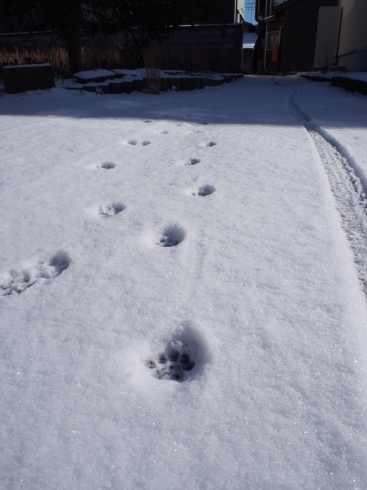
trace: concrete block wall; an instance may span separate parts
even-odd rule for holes
[[[243,32],[242,24],[229,24],[225,25],[203,25],[182,27],[177,31],[172,39],[169,39],[161,45],[161,69],[177,69],[198,71],[203,70],[219,72],[239,73],[242,72],[242,46]]]
[[[39,50],[50,48],[53,46],[60,46],[65,47],[65,43],[59,36],[45,32],[46,33],[28,33],[24,32],[22,33],[0,34],[0,49],[12,49],[16,48],[19,50],[32,50],[41,49]]]

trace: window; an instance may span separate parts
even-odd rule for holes
[[[275,32],[269,32],[268,35],[268,44],[267,49],[273,49],[273,47],[275,44],[279,44],[280,40],[280,35],[279,31]]]

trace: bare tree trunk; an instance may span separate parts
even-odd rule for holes
[[[146,69],[147,89],[148,93],[156,94],[160,93],[161,78],[160,77],[160,49],[158,44],[155,40],[149,45],[144,52],[143,56],[145,68]]]
[[[68,30],[69,31],[64,32],[65,39],[66,41],[69,58],[70,67],[70,71],[72,75],[77,72],[81,71],[81,44],[80,27],[78,22],[74,22],[72,29]]]

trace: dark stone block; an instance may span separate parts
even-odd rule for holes
[[[214,80],[210,78],[205,77],[203,78],[202,79],[205,86],[212,86],[216,85],[213,83],[215,82]]]
[[[106,70],[100,69],[98,70],[91,70],[87,71],[79,72],[73,75],[77,80],[80,83],[92,83],[90,82],[100,83],[104,82],[109,79],[114,78],[115,76],[114,72],[113,72]]]
[[[330,82],[330,85],[337,87],[339,87],[351,92],[358,92],[367,95],[367,82],[361,80],[357,80],[346,77],[340,76],[332,77],[331,79],[326,77],[310,75],[301,75],[302,77],[312,81],[326,82]]]
[[[121,80],[117,80],[119,81],[113,81],[109,82],[109,93],[112,94],[120,94],[122,90],[121,84],[122,84]]]
[[[99,92],[105,94],[109,94],[109,84],[108,82],[105,82],[101,83],[97,83]]]
[[[97,88],[97,86],[95,85],[83,85],[83,90],[89,92],[96,92]]]
[[[224,79],[225,84],[226,83],[230,83],[233,79],[233,76],[228,74],[224,74],[226,75],[222,75]]]
[[[144,84],[143,79],[137,79],[133,81],[133,86],[135,91],[142,92],[143,92],[144,86]]]
[[[365,95],[367,95],[367,83],[364,81],[360,81],[362,80],[358,81],[357,82],[357,91]]]
[[[161,92],[166,92],[168,88],[167,79],[167,78],[162,77],[160,81],[161,82],[160,89]]]
[[[199,84],[198,88],[200,89],[204,89],[205,87],[205,79],[201,77],[199,77],[198,80],[198,86]]]
[[[171,90],[173,84],[174,78],[170,77],[168,77],[166,78],[167,90]]]
[[[180,91],[184,91],[189,90],[189,84],[190,82],[188,78],[184,77],[180,77]]]
[[[143,80],[143,88],[149,93],[160,93],[161,81],[160,77],[158,80],[151,79],[148,79],[144,77]],[[149,83],[149,87],[148,89],[148,85]]]
[[[194,89],[198,88],[196,81],[193,77],[189,77],[188,79],[187,77],[187,90],[191,91],[192,90],[196,90]]]
[[[123,80],[122,79],[121,86],[121,93],[125,93],[129,94],[134,90],[134,86],[133,81]]]
[[[220,85],[224,83],[224,79],[223,78],[219,79],[210,78],[208,77],[203,79],[205,85],[208,86],[216,86]]]
[[[167,90],[171,90],[173,86],[175,86],[178,92],[180,89],[180,78],[174,77],[168,77],[166,78],[167,82]]]
[[[189,83],[189,87],[188,90],[192,90],[204,88],[204,83],[201,77],[197,76],[193,76],[188,79]]]
[[[314,75],[300,74],[301,77],[311,81],[322,82],[322,83],[331,81],[327,78],[322,76]]]
[[[54,76],[52,66],[49,64],[41,64],[37,65],[23,65],[3,67],[2,71],[5,88],[6,93],[18,93],[30,90],[47,89],[55,87]]]

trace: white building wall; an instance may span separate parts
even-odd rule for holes
[[[244,20],[245,16],[245,0],[237,0],[235,3],[235,9],[236,11],[236,6],[237,4],[237,9],[239,12],[239,14],[235,11],[234,20],[235,18],[234,22],[240,22],[241,20],[241,15]]]

